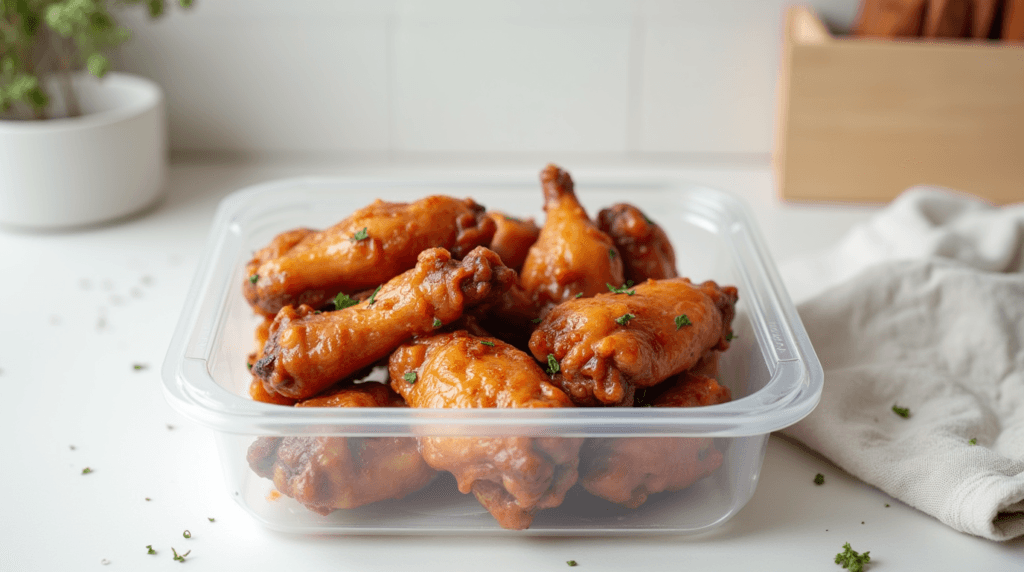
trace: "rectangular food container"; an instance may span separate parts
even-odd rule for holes
[[[739,294],[732,347],[722,355],[719,382],[731,390],[733,401],[704,408],[609,408],[442,410],[400,408],[295,408],[255,402],[248,397],[247,355],[254,349],[254,330],[260,320],[249,308],[242,294],[246,262],[279,232],[298,227],[326,228],[375,199],[408,202],[436,193],[471,198],[493,210],[544,221],[539,183],[496,178],[476,181],[396,181],[337,179],[304,179],[273,182],[238,191],[221,202],[162,370],[165,398],[180,413],[216,432],[228,492],[257,520],[272,529],[301,533],[373,534],[462,534],[605,535],[703,532],[723,523],[745,506],[755,490],[769,433],[793,424],[811,412],[819,400],[823,381],[821,366],[756,227],[742,202],[730,194],[698,186],[651,182],[578,181],[575,191],[592,218],[602,208],[623,201],[637,205],[667,231],[675,249],[680,276],[737,286]],[[575,484],[559,506],[538,511],[526,531],[503,530],[471,494],[460,494],[451,475],[441,473],[424,488],[406,496],[320,515],[275,490],[273,482],[252,472],[246,453],[257,439],[282,436],[335,439],[357,449],[376,439],[436,437],[522,437],[584,440],[584,452],[599,442],[640,453],[635,459],[662,459],[688,470],[686,461],[672,457],[682,451],[704,460],[711,451],[718,468],[681,490],[654,493],[634,509],[596,497]],[[665,467],[649,467],[654,479]]]

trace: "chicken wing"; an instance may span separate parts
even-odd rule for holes
[[[651,493],[681,490],[715,471],[723,461],[723,454],[715,447],[712,438],[646,437],[630,438],[589,439],[581,450],[580,481],[583,487],[594,495],[630,508],[636,508],[645,502]],[[671,387],[654,402],[653,407],[695,407],[727,402],[731,399],[729,390],[710,378],[685,372],[669,382]]]
[[[622,260],[611,238],[600,230],[590,219],[574,194],[572,178],[555,165],[548,165],[541,173],[545,205],[546,219],[536,242],[529,250],[520,275],[520,284],[542,312],[563,301],[571,299],[577,295],[590,296],[606,291],[606,285],[619,286],[624,282]]]
[[[500,212],[492,211],[486,214],[496,223],[496,230],[490,244],[489,248],[498,253],[505,265],[518,271],[521,269],[531,246],[536,242],[541,229],[535,224],[532,218],[526,219],[516,218]]]
[[[530,337],[530,350],[542,362],[553,360],[558,363],[560,372],[554,381],[578,404],[632,406],[635,388],[652,386],[695,365],[709,349],[728,349],[727,337],[735,311],[737,292],[732,286],[719,287],[714,281],[695,285],[685,278],[650,280],[631,289],[563,302],[547,315]]]
[[[639,284],[649,279],[677,278],[674,250],[664,230],[635,206],[623,202],[600,211],[598,217],[598,227],[612,238],[623,259],[625,279]]]
[[[489,243],[497,227],[493,220],[485,216],[483,207],[468,199],[461,200],[445,196],[431,196],[412,203],[391,203],[378,200],[328,229],[318,232],[308,229],[297,229],[278,236],[266,247],[256,253],[246,268],[246,279],[243,284],[245,297],[256,311],[271,317],[286,305],[319,307],[341,292],[351,294],[380,284],[413,267],[421,250],[436,247],[448,249],[456,258],[460,258],[476,246]]]
[[[446,250],[439,248],[422,251],[415,267],[392,279],[365,301],[337,311],[319,312],[308,306],[283,307],[271,326],[263,357],[251,368],[271,392],[295,399],[309,398],[335,383],[387,356],[394,348],[413,336],[426,334],[459,318],[467,308],[496,302],[515,279],[515,272],[503,266],[497,254],[483,247],[477,247],[461,261],[454,260]]]
[[[292,497],[312,511],[325,515],[336,509],[353,508],[381,500],[403,497],[426,486],[436,474],[423,460],[415,438],[383,437],[356,438],[336,437],[260,437],[249,447],[247,459],[252,470],[259,476],[273,480],[276,489],[284,495]],[[296,407],[405,407],[403,400],[384,383],[367,382],[337,390],[331,394],[297,403]]]
[[[549,383],[547,376],[529,355],[496,338],[472,336],[462,330],[418,339],[402,346],[391,355],[389,367],[393,387],[413,408],[538,408],[571,407],[572,403],[563,392]],[[420,436],[420,452],[431,467],[453,473],[462,494],[472,493],[505,529],[527,529],[537,510],[558,506],[577,479],[578,451],[583,439],[569,438]]]

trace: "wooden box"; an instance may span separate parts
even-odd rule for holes
[[[968,192],[997,203],[1024,202],[1024,45],[984,41],[893,40],[834,37],[810,9],[794,6],[787,14],[780,77],[774,165],[781,197],[790,200],[859,201],[886,202],[914,184],[932,184]]]

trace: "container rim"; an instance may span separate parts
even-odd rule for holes
[[[767,385],[751,394],[723,404],[697,408],[576,408],[536,410],[522,409],[301,408],[291,408],[257,402],[230,392],[215,381],[207,365],[216,350],[213,341],[226,312],[225,306],[234,273],[216,273],[216,269],[237,254],[238,237],[249,218],[305,196],[357,189],[414,189],[443,185],[454,193],[463,188],[498,190],[535,184],[520,177],[474,175],[467,177],[427,177],[386,179],[363,177],[326,178],[305,177],[276,180],[237,190],[220,202],[161,371],[164,397],[175,410],[200,424],[225,433],[257,435],[333,435],[368,436],[451,435],[477,436],[502,435],[582,437],[668,436],[685,437],[734,437],[765,434],[789,426],[809,414],[819,402],[823,385],[823,371],[794,305],[784,287],[755,222],[742,200],[730,193],[695,184],[652,178],[584,180],[589,189],[631,188],[641,192],[666,193],[700,211],[716,217],[729,231],[723,236],[736,261],[737,272],[755,338],[771,376]],[[200,321],[205,313],[218,319]]]

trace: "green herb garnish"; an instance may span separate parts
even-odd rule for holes
[[[376,297],[380,290],[381,290],[382,286],[378,286],[371,295],[368,300],[368,305],[373,305],[376,301]]]
[[[183,537],[187,539],[190,539],[192,536],[191,532],[187,529],[183,531]]]
[[[971,445],[977,445],[977,439],[975,438],[971,438],[968,443]]]
[[[354,243],[368,238],[368,227],[364,227],[364,228],[354,234],[351,239]]]
[[[414,384],[417,380],[417,373],[413,371],[409,371],[411,372],[407,372],[403,375],[403,379],[410,384]]]
[[[260,275],[256,274],[252,274],[248,279],[251,284],[255,284],[258,280]]]
[[[156,552],[152,547],[152,545],[148,545],[146,546],[147,550],[147,554],[152,555],[153,555],[157,554],[157,550]]]
[[[548,354],[547,358],[548,366],[547,373],[552,377],[560,371],[560,366],[559,362],[555,358],[553,354]]]
[[[637,317],[632,314],[628,313],[615,319],[616,323],[622,326],[626,326],[630,320],[631,320]]]
[[[531,320],[531,322],[535,324],[539,324],[542,320],[543,319],[539,317]]]
[[[848,569],[852,572],[862,572],[864,564],[870,562],[869,551],[865,551],[862,555],[852,549],[850,543],[845,543],[843,546],[844,551],[836,555],[835,560],[835,564],[841,564],[844,569]]]
[[[582,297],[584,293],[582,292],[575,294],[574,298],[578,299]]]
[[[909,408],[899,407],[895,404],[892,407],[892,411],[897,415],[903,418],[910,418],[910,412]]]
[[[818,473],[814,478],[813,482],[817,485],[821,485],[824,484],[824,475],[820,473]]]
[[[617,257],[618,253],[613,248],[609,248],[608,252],[610,259],[614,260]]]
[[[82,469],[81,474],[84,475],[92,473],[94,471],[91,469],[92,468],[86,467]]]
[[[253,366],[253,364],[248,362],[246,363],[247,369],[251,370]]]
[[[613,293],[620,294],[625,294],[631,296],[635,294],[635,289],[629,291],[628,289],[632,284],[631,280],[626,285],[617,288],[613,286],[609,283],[606,283],[607,288]]]
[[[215,522],[215,518],[211,517],[208,517],[208,521],[212,523],[213,522]]]
[[[173,560],[181,562],[185,562],[185,558],[190,554],[191,550],[179,555],[172,546]]]
[[[574,560],[570,560],[566,561],[566,564],[571,567],[574,567],[578,565],[576,561]]]
[[[353,299],[344,293],[338,293],[335,297],[333,301],[335,310],[339,310],[353,306],[359,303],[358,301]]]
[[[738,335],[736,335],[731,331],[726,335],[725,340],[727,341],[731,341],[734,339],[738,338]]]
[[[495,343],[494,342],[486,341],[480,341],[479,343],[490,347],[494,347],[495,345]]]
[[[676,327],[677,331],[684,326],[689,326],[693,324],[686,314],[682,314],[675,317],[674,320]]]
[[[434,329],[442,327],[443,323],[440,319],[435,317],[433,321],[432,326]]]

